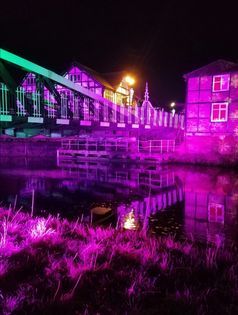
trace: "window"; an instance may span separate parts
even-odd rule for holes
[[[116,93],[116,104],[121,105],[122,105],[122,94]]]
[[[68,79],[74,82],[79,82],[80,80],[80,74],[69,74]]]
[[[35,84],[35,77],[33,75],[29,75],[27,79],[28,80],[26,80],[28,85],[32,85]]]
[[[105,89],[104,94],[104,98],[105,98],[111,101],[112,103],[114,100],[114,95],[113,91],[112,91]]]
[[[213,76],[213,92],[226,91],[228,91],[229,90],[230,76],[229,74],[224,74],[226,75],[221,75]]]
[[[228,113],[228,104],[227,102],[225,103],[212,103],[211,117],[211,121],[214,122],[222,122],[227,121]]]

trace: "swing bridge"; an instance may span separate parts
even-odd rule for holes
[[[113,125],[118,128],[129,128],[136,129],[141,127],[147,129],[161,127],[183,129],[183,115],[173,114],[168,112],[154,109],[149,106],[139,106],[118,105],[89,90],[75,83],[56,73],[18,56],[3,49],[0,49],[0,76],[3,81],[0,85],[0,118],[1,124],[22,121],[28,123],[40,124],[53,122],[57,125],[69,125],[74,122],[83,127],[96,126],[107,128]],[[33,93],[28,93],[23,87],[16,84],[8,69],[8,65],[14,66],[19,69],[27,73],[33,73],[36,77],[36,91]],[[64,93],[60,93],[57,88],[59,86],[66,88],[72,92],[70,96]]]
[[[117,138],[118,135],[128,139],[133,136],[139,140],[160,141],[160,147],[156,149],[162,153],[164,147],[171,147],[171,143],[164,143],[172,140],[176,142],[183,135],[184,125],[184,115],[180,114],[176,114],[162,110],[155,109],[149,101],[148,86],[146,86],[146,90],[144,102],[141,106],[123,105],[118,105],[86,88],[52,71],[14,54],[3,49],[0,49],[0,75],[2,83],[0,83],[0,135],[6,133],[5,131],[9,128],[13,130],[22,127],[43,130],[61,130],[61,136],[64,136],[64,130],[68,129],[75,130],[75,135],[79,135],[84,131],[94,142],[99,134],[105,138]],[[21,72],[34,74],[36,87],[35,91],[28,92],[22,85],[17,85],[8,68],[15,68]],[[75,142],[71,141],[66,145],[68,150],[75,151]],[[149,151],[156,146],[151,141],[147,146]],[[62,142],[62,148],[65,148],[65,142]],[[100,145],[98,143],[97,152]],[[163,144],[164,134],[165,139]],[[174,142],[172,145],[174,149]]]

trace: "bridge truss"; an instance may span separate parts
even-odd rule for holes
[[[184,129],[184,116],[154,109],[153,107],[147,106],[137,107],[139,106],[118,105],[87,89],[47,69],[3,49],[0,49],[0,75],[3,81],[0,85],[0,124],[4,123],[9,124],[15,121],[37,124],[42,124],[53,123],[56,125],[69,125],[74,122],[79,126],[89,127],[98,126],[103,128],[107,128],[113,126],[117,128],[130,128],[135,129],[139,128],[148,129],[159,127],[166,127],[180,129]],[[9,64],[25,72],[34,74],[36,78],[36,91],[30,92],[16,84],[7,68]],[[63,93],[57,87],[63,87]],[[64,92],[66,88],[68,92]]]

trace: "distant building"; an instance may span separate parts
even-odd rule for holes
[[[238,133],[238,64],[222,60],[218,60],[214,62],[187,74],[184,77],[187,83],[186,108],[185,112],[186,116],[185,130],[186,140],[190,145],[190,151],[194,150],[201,151],[204,149],[214,153],[227,154],[235,153]]]
[[[124,71],[120,72],[105,74],[100,74],[94,70],[81,64],[75,61],[64,75],[64,76],[70,80],[81,85],[82,86],[91,90],[95,93],[100,95],[114,103],[120,105],[134,105],[134,91],[132,87],[128,83],[126,80],[126,74]]]
[[[84,87],[116,104],[121,105],[135,105],[135,97],[133,89],[127,81],[125,72],[114,73],[102,75],[98,73],[92,69],[81,64],[75,61],[70,67],[63,75],[63,76],[77,84]],[[36,84],[35,75],[29,72],[25,77],[22,83],[22,87],[29,93],[36,93]],[[57,86],[57,91],[61,94],[66,94],[70,96],[71,91],[61,86]],[[45,99],[51,99],[53,102],[53,97],[49,95],[49,91],[44,87],[45,93]],[[107,77],[108,79],[113,82],[111,83],[108,82]]]

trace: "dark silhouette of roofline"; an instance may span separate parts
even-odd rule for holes
[[[204,76],[209,75],[213,75],[225,73],[229,72],[236,71],[238,70],[238,64],[233,62],[221,59],[215,61],[197,69],[193,71],[183,75],[183,77],[185,80],[189,78],[196,77]]]

